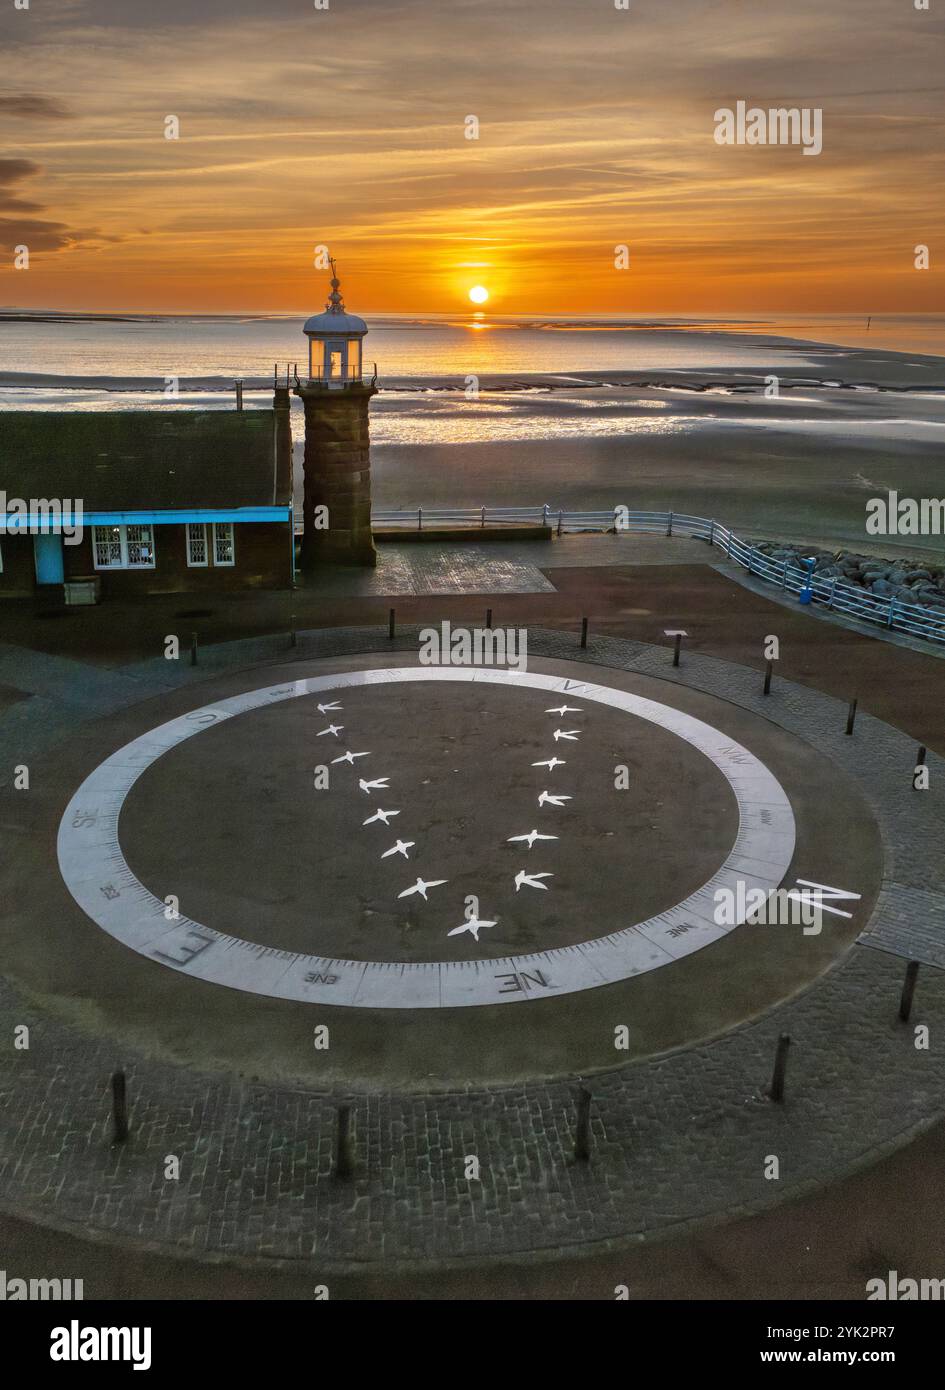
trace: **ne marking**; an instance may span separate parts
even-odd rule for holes
[[[738,884],[773,892],[783,880],[795,851],[795,822],[789,800],[775,777],[751,752],[692,715],[632,693],[535,672],[488,668],[399,667],[328,675],[238,694],[170,721],[111,754],[77,789],[60,822],[57,847],[60,871],[73,898],[92,920],[117,940],[147,958],[210,983],[274,998],[366,1008],[456,1008],[522,1001],[596,988],[663,966],[719,940],[737,925],[718,925],[714,919],[715,890],[724,886],[737,893]],[[164,916],[165,903],[139,882],[126,862],[116,834],[103,839],[103,820],[116,830],[123,802],[144,771],[166,752],[220,722],[280,701],[367,685],[417,682],[477,682],[538,690],[560,697],[572,694],[646,720],[683,739],[710,760],[728,781],[738,805],[739,828],[728,856],[709,882],[682,902],[644,922],[617,922],[609,933],[581,944],[521,956],[415,963],[346,960],[272,950],[183,917],[171,923]],[[811,890],[834,902],[856,895],[797,880]],[[523,872],[523,887],[547,889],[544,875]],[[540,794],[539,806],[565,806],[570,796]],[[364,824],[383,823],[400,812],[377,810]],[[362,789],[379,790],[383,779],[357,781]],[[333,700],[318,707],[322,714],[342,707]]]

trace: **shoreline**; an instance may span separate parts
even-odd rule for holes
[[[755,394],[770,375],[778,376],[779,390],[842,390],[907,394],[931,391],[945,393],[945,358],[927,357],[926,361],[909,363],[913,370],[917,367],[941,373],[940,383],[916,380],[901,382],[881,378],[879,374],[860,379],[773,372],[763,367],[755,371],[726,371],[685,369],[660,373],[581,370],[567,373],[491,373],[478,376],[479,393],[515,393],[620,389],[653,390],[680,390],[702,393],[716,391],[734,394]],[[120,394],[145,393],[163,397],[166,389],[152,376],[121,376],[88,374],[77,376],[0,370],[0,389],[86,391]],[[380,394],[466,394],[466,378],[459,375],[378,376]],[[269,393],[274,383],[270,377],[228,377],[214,376],[178,377],[178,392],[217,394],[232,393],[235,380],[241,380],[246,393]]]

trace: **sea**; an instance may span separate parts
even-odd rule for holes
[[[928,367],[930,359],[942,358],[941,384],[945,384],[945,315],[687,317],[669,316],[500,316],[473,311],[457,315],[367,315],[366,370],[378,369],[380,393],[371,412],[374,445],[456,443],[635,432],[645,423],[602,406],[602,391],[585,392],[587,374],[605,378],[644,374],[658,386],[662,377],[717,376],[716,391],[734,390],[737,377],[782,370],[824,385],[839,385],[852,376],[865,381],[888,366],[887,352],[902,354],[905,368]],[[243,380],[246,406],[269,404],[273,370],[297,362],[303,375],[306,344],[299,315],[84,315],[56,311],[0,309],[0,409],[92,410],[165,408],[234,408],[234,380]],[[485,401],[466,400],[469,381],[491,380],[494,388]],[[552,412],[540,400],[554,391],[560,407]],[[293,410],[293,433],[302,433],[301,411]],[[606,379],[589,382],[605,388],[620,384]]]

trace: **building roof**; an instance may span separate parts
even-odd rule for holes
[[[169,407],[164,410],[62,412],[37,410],[0,412],[0,488],[11,498],[81,499],[86,511],[216,508],[289,505],[292,487],[284,469],[277,469],[276,414],[272,409],[192,411]]]
[[[315,334],[323,336],[340,336],[365,335],[368,331],[366,323],[362,318],[342,310],[329,309],[308,319],[303,326],[303,332],[308,335]]]

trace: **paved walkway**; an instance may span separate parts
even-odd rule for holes
[[[573,635],[531,629],[530,648],[536,655],[580,660],[680,681],[760,713],[803,738],[858,781],[882,827],[887,863],[885,886],[861,944],[806,991],[760,1018],[708,1043],[613,1070],[594,1079],[592,1160],[574,1164],[574,1079],[434,1094],[369,1094],[353,1097],[357,1172],[344,1182],[330,1174],[337,1095],[258,1085],[230,1076],[200,1074],[137,1054],[116,1058],[112,1041],[90,1038],[51,1017],[5,982],[0,1007],[8,1025],[30,1024],[29,1051],[4,1050],[0,1064],[0,1204],[7,1210],[66,1227],[177,1251],[309,1261],[322,1270],[382,1261],[463,1260],[616,1244],[717,1217],[760,1210],[877,1159],[945,1114],[945,1083],[940,1054],[945,1028],[945,974],[927,968],[920,978],[915,1021],[931,1026],[931,1050],[915,1049],[913,1031],[895,1019],[904,956],[938,951],[945,896],[943,760],[931,757],[932,792],[912,791],[913,741],[879,721],[862,715],[853,739],[844,738],[845,706],[825,695],[779,680],[766,700],[756,672],[693,654],[674,672],[665,648],[600,637],[583,653]],[[337,629],[300,636],[299,657],[390,649],[384,632]],[[119,1149],[109,1146],[108,1077],[119,1059],[128,1072],[133,1137]],[[762,1095],[779,1032],[793,1036],[787,1104],[775,1107]],[[122,673],[146,689],[161,667],[147,663]],[[165,1156],[183,1160],[180,1181],[164,1180]],[[781,1159],[780,1180],[763,1177],[769,1154]],[[468,1154],[482,1165],[479,1182],[463,1177]],[[396,647],[415,648],[416,630],[401,632]],[[238,644],[230,659],[244,665],[252,645]]]

